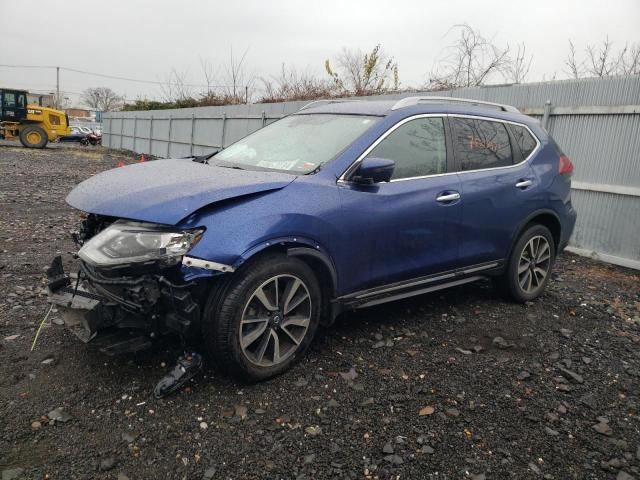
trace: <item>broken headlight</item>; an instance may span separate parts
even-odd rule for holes
[[[133,263],[142,263],[155,260],[172,260],[176,262],[193,246],[199,241],[204,230],[200,229],[181,231],[172,230],[164,226],[152,224],[119,220],[115,222],[85,243],[78,253],[79,257],[86,262],[95,266],[112,266]]]

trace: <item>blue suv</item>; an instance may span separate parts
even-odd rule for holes
[[[570,199],[572,164],[537,121],[509,106],[453,98],[411,97],[396,101],[317,101],[209,156],[154,161],[111,170],[84,181],[69,194],[66,202],[86,215],[74,238],[78,246],[78,275],[67,275],[58,256],[49,270],[50,301],[60,306],[68,326],[85,342],[96,340],[107,353],[144,348],[158,335],[175,332],[186,342],[202,342],[214,361],[247,380],[263,380],[287,370],[305,352],[320,324],[330,324],[341,311],[371,306],[463,284],[489,277],[512,298],[522,303],[540,296],[549,280],[556,254],[567,244],[577,218]]]

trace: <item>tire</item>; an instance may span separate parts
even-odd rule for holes
[[[248,263],[235,273],[224,286],[211,293],[205,307],[202,326],[203,340],[211,357],[226,371],[243,380],[253,382],[266,380],[285,372],[299,360],[311,343],[318,327],[323,299],[317,278],[307,264],[300,260],[281,254],[269,254]],[[276,287],[278,292],[278,302],[275,298]],[[285,306],[292,310],[287,313]],[[278,336],[277,343],[273,335]],[[276,356],[276,344],[279,352]]]
[[[37,125],[28,125],[20,131],[19,137],[21,142],[24,147],[31,148],[44,148],[48,142],[48,138],[46,133],[44,129]]]
[[[514,246],[505,272],[499,281],[502,291],[515,301],[524,303],[533,300],[541,295],[549,281],[555,259],[556,249],[552,234],[547,227],[539,224],[533,224],[523,232]],[[532,261],[533,256],[537,257]]]

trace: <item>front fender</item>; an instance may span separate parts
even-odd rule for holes
[[[330,289],[332,299],[337,297],[338,277],[334,262],[326,250],[319,243],[308,238],[288,236],[275,238],[258,244],[247,250],[231,265],[223,265],[215,262],[188,256],[184,256],[182,270],[185,280],[192,280],[200,278],[216,276],[235,271],[252,258],[265,251],[282,248],[288,256],[305,257],[313,259],[321,263],[329,277],[331,282]]]
[[[202,210],[193,215],[180,224],[180,228],[205,227],[206,231],[201,240],[187,255],[203,260],[230,266],[235,270],[248,260],[266,249],[279,247],[283,252],[293,248],[306,248],[305,252],[322,262],[331,273],[332,283],[336,283],[337,269],[332,256],[327,252],[333,252],[343,237],[334,220],[340,213],[340,198],[334,185],[315,184],[306,182],[293,182],[290,187],[261,196],[244,199],[219,205],[215,208]],[[310,253],[310,250],[319,253],[320,257]],[[294,250],[297,254],[303,251]]]

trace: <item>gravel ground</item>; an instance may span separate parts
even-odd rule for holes
[[[152,387],[174,360],[178,346],[168,341],[143,354],[110,358],[91,350],[65,331],[55,313],[33,352],[29,351],[37,325],[47,310],[42,271],[55,254],[72,250],[68,232],[77,226],[78,215],[63,203],[67,192],[84,178],[122,162],[136,162],[133,157],[99,148],[60,147],[37,151],[2,145],[0,151],[0,457],[1,479],[322,479],[329,478],[440,479],[482,478],[615,479],[640,478],[640,276],[637,272],[566,254],[560,258],[546,295],[534,302],[522,306],[502,301],[486,282],[341,316],[334,328],[320,333],[307,357],[290,372],[269,382],[247,386],[225,377],[212,368],[183,391],[162,401],[151,398]]]

